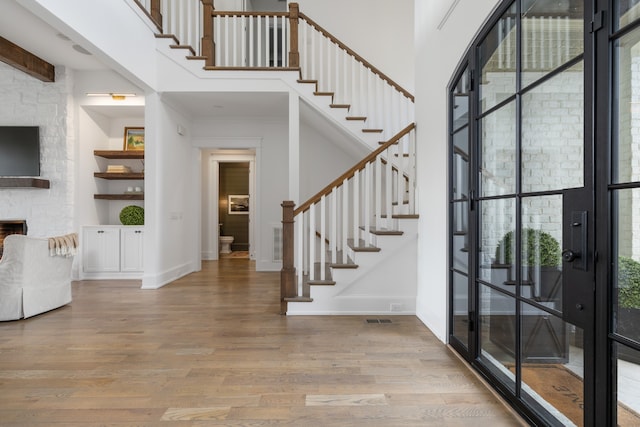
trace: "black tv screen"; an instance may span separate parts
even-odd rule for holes
[[[40,176],[40,152],[39,127],[35,126],[0,126],[0,176]]]

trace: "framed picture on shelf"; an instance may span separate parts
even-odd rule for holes
[[[228,214],[249,214],[249,195],[228,195]]]
[[[126,151],[144,151],[144,144],[145,134],[144,127],[125,127],[124,136],[124,145],[123,149]]]

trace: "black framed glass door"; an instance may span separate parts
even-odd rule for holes
[[[453,229],[450,242],[452,311],[450,341],[522,414],[536,422],[549,425],[588,425],[593,417],[594,277],[593,253],[594,233],[592,138],[584,131],[592,125],[585,101],[590,96],[585,89],[590,63],[585,56],[585,1],[522,0],[505,3],[471,49],[463,70],[452,81],[451,169],[454,174],[450,203]],[[455,121],[460,98],[467,92],[468,117],[465,124]],[[469,197],[454,193],[464,178]],[[470,90],[461,90],[467,74],[471,76]],[[461,229],[458,219],[464,217],[466,228]],[[463,156],[456,147],[468,147]]]

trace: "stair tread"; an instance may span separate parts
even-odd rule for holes
[[[394,230],[390,229],[380,228],[379,229],[373,226],[371,226],[369,230],[369,232],[375,235],[403,235],[403,231],[399,230]],[[365,229],[364,226],[360,226],[360,229],[363,230]]]
[[[191,56],[186,56],[186,59],[191,60],[206,60],[207,58],[206,56],[190,55]]]
[[[314,92],[314,95],[319,96],[332,96],[335,94],[332,92],[316,92],[318,91]]]
[[[336,263],[334,264],[330,264],[331,269],[332,268],[339,269],[354,269],[359,268],[359,265],[352,263],[348,263],[344,264],[340,263]]]
[[[331,280],[310,280],[306,282],[310,285],[321,285],[332,286],[336,284],[336,282]]]
[[[317,84],[318,81],[317,80],[313,80],[307,79],[308,80],[302,79],[297,80],[298,83],[309,84]]]
[[[313,298],[309,297],[299,296],[295,297],[285,297],[284,300],[286,302],[313,302]]]
[[[346,117],[346,120],[351,121],[366,121],[367,119],[367,117],[363,116],[350,116]]]
[[[350,108],[350,104],[332,104],[331,103],[330,108],[344,108],[348,109]]]
[[[382,133],[383,131],[383,129],[372,129],[366,128],[368,129],[362,129],[362,132],[367,133]]]
[[[348,245],[353,251],[358,252],[379,252],[381,249],[378,247],[368,244],[363,240],[359,239],[357,247],[354,243],[353,239],[348,239],[347,242]]]
[[[176,49],[185,49],[189,50],[192,54],[192,56],[195,55],[195,51],[192,46],[188,45],[173,44],[169,46],[171,47],[169,48]]]
[[[394,219],[418,219],[420,215],[416,214],[393,214],[392,217]],[[381,218],[387,218],[387,216],[388,215],[384,214],[379,217]]]

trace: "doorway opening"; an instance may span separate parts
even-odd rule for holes
[[[256,156],[254,150],[204,150],[205,163],[207,170],[204,175],[205,187],[203,193],[203,237],[202,260],[216,260],[222,258],[242,258],[255,260],[254,227],[256,215],[255,190],[255,160]]]

